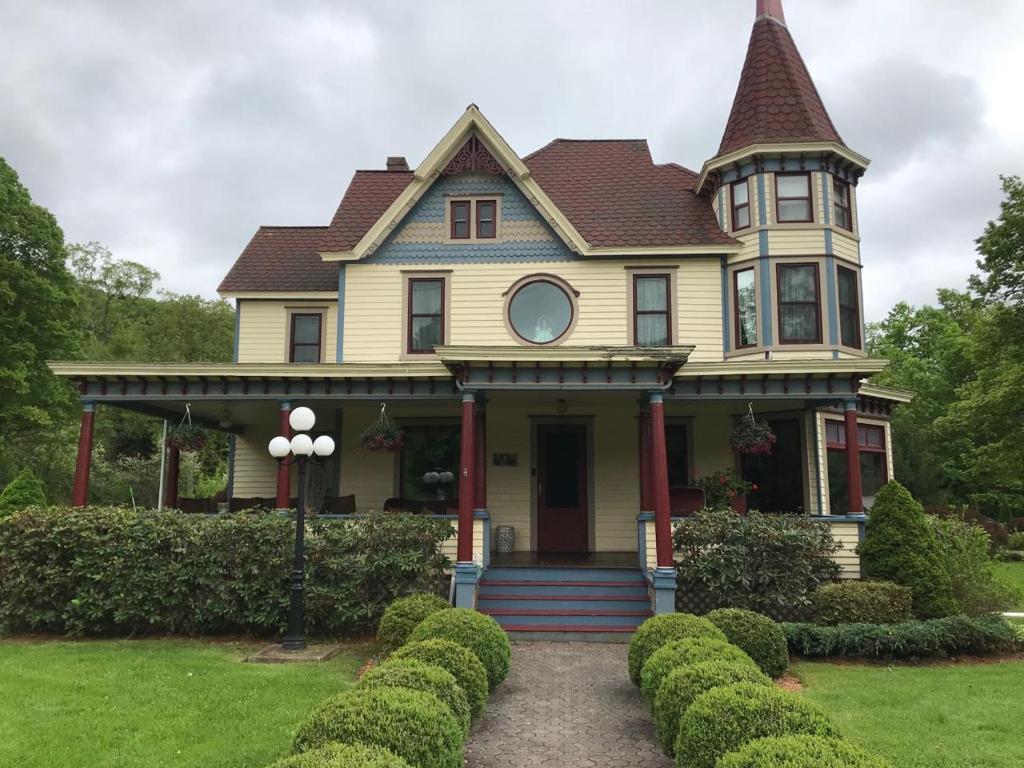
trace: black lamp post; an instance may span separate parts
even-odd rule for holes
[[[306,511],[306,477],[308,462],[325,459],[334,452],[335,444],[331,437],[323,435],[313,440],[306,432],[315,425],[315,416],[312,410],[306,407],[299,407],[290,412],[289,423],[296,434],[289,440],[286,436],[273,437],[268,446],[269,454],[280,463],[295,463],[298,468],[298,498],[294,558],[291,579],[290,607],[287,633],[282,646],[286,651],[300,651],[305,649],[304,615],[304,531]]]

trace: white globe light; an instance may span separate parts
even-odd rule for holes
[[[334,452],[335,446],[334,440],[330,436],[324,435],[320,435],[313,443],[313,451],[317,456],[324,457],[330,456]]]
[[[292,410],[289,416],[289,423],[292,429],[298,432],[303,432],[311,430],[315,423],[315,414],[310,408],[302,406]]]
[[[291,445],[289,439],[283,436],[276,436],[269,442],[268,450],[271,456],[276,459],[280,459],[287,456],[291,449]]]
[[[301,433],[296,435],[291,439],[290,446],[292,452],[297,456],[310,456],[313,452],[313,440],[307,434]]]

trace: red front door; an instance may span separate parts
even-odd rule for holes
[[[537,467],[537,517],[538,521],[537,546],[540,552],[588,552],[587,448],[586,429],[583,425],[537,425],[538,462]]]

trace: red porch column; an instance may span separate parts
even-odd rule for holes
[[[275,504],[277,509],[290,509],[291,466],[289,461],[278,462],[276,485],[276,499]],[[279,434],[290,439],[292,435],[289,420],[291,412],[291,401],[281,401],[279,419]]]
[[[177,509],[178,505],[178,495],[180,460],[180,449],[176,447],[164,448],[168,451],[167,460],[167,471],[165,485],[163,506],[167,509]]]
[[[672,568],[674,565],[671,536],[670,504],[663,396],[661,392],[652,392],[649,397],[650,401],[650,415],[651,485],[652,501],[654,506],[657,562],[658,568]]]
[[[462,398],[461,437],[459,483],[457,562],[462,563],[470,563],[473,559],[473,520],[475,481],[475,464],[477,456],[475,443],[476,421],[475,395],[471,392],[464,392]]]
[[[639,433],[640,437],[639,456],[640,488],[640,511],[649,512],[653,509],[652,491],[651,454],[651,429],[650,410],[642,405],[639,417]]]
[[[486,411],[482,408],[476,409],[475,420],[476,433],[475,438],[475,474],[474,509],[487,509],[487,455],[486,432]]]
[[[82,410],[76,467],[72,495],[72,507],[85,507],[88,503],[89,478],[91,463],[91,454],[93,442],[93,433],[95,414],[95,404],[91,402],[84,402]]]
[[[859,439],[857,417],[857,402],[854,398],[844,402],[845,433],[847,468],[848,502],[849,514],[854,515],[863,514],[863,501],[861,469],[859,454]]]

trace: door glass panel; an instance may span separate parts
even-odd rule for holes
[[[581,459],[579,452],[579,442],[576,434],[548,432],[546,436],[545,458],[546,464],[544,493],[546,506],[550,508],[577,508],[580,504],[578,473],[578,463]]]

